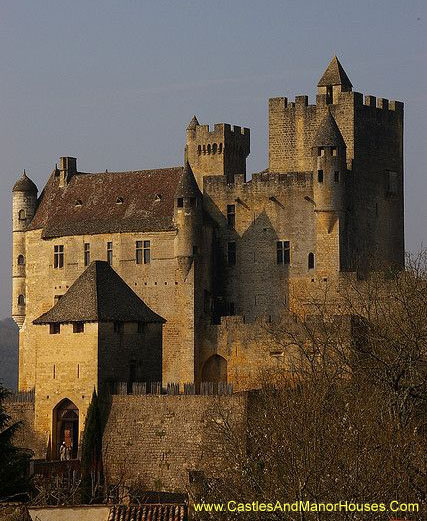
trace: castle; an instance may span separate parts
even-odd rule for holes
[[[375,258],[387,264],[404,265],[403,198],[403,103],[353,92],[351,82],[335,56],[318,82],[316,104],[310,106],[307,96],[297,96],[293,103],[283,96],[269,100],[269,168],[246,179],[246,159],[250,152],[250,129],[228,124],[200,125],[195,115],[187,127],[184,166],[155,170],[91,173],[79,172],[75,158],[61,156],[40,196],[34,183],[24,174],[13,186],[13,274],[12,315],[19,327],[19,391],[35,390],[34,430],[52,441],[54,448],[67,435],[76,455],[78,439],[94,387],[100,391],[115,382],[158,382],[169,383],[232,382],[236,391],[253,388],[256,371],[277,361],[249,335],[252,325],[259,319],[274,320],[283,308],[292,307],[301,289],[337,279],[355,270],[355,259]]]

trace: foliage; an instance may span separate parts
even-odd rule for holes
[[[10,424],[10,418],[5,409],[3,404],[5,399],[8,395],[8,391],[0,385],[0,500],[12,499],[18,499],[24,497],[30,491],[29,470],[29,461],[32,456],[32,452],[26,449],[15,447],[13,443],[13,436],[21,426],[20,422]]]

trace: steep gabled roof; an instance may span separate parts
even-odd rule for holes
[[[37,193],[38,189],[34,182],[27,176],[25,170],[24,170],[22,175],[15,183],[12,189],[12,192],[33,192]]]
[[[105,261],[94,261],[90,265],[51,309],[35,320],[34,324],[60,323],[93,321],[98,322],[120,321],[126,322],[162,323],[166,321],[150,309],[142,300]]]
[[[174,195],[183,172],[183,166],[163,169],[110,173],[75,173],[66,187],[59,187],[59,178],[53,172],[39,198],[38,208],[28,229],[43,229],[42,238],[49,238],[74,235],[127,232],[143,232],[173,230]]]
[[[314,147],[325,146],[337,146],[346,147],[345,142],[336,122],[328,108],[327,113],[320,124],[315,136],[312,146]]]
[[[341,64],[336,56],[334,56],[323,74],[318,84],[318,87],[325,86],[342,85],[348,87],[353,87],[348,77]]]

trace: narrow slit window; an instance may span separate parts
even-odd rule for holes
[[[235,226],[235,216],[236,218],[235,209],[235,205],[233,204],[231,205],[227,205],[227,223],[229,228],[234,228]]]
[[[308,255],[308,269],[310,270],[314,269],[315,265],[315,258],[314,253],[310,252]]]
[[[107,260],[108,264],[112,265],[113,261],[113,243],[111,242],[107,242]]]
[[[236,265],[236,242],[232,241],[234,242],[228,242],[227,255],[228,266],[232,266]]]
[[[23,265],[25,264],[25,260],[23,255],[19,255],[17,259],[17,264],[19,265]]]
[[[147,240],[143,242],[143,256],[144,264],[150,264],[151,258],[151,245],[149,240]]]
[[[319,183],[323,183],[324,177],[323,170],[318,170],[317,177],[318,177],[318,181]]]
[[[55,246],[54,247],[54,267],[55,269],[59,269],[63,268],[64,264],[64,246],[62,245],[57,245]]]
[[[24,306],[25,304],[25,296],[22,294],[21,293],[18,297],[17,302],[18,302],[18,306]]]
[[[88,243],[84,243],[84,266],[89,266],[90,262],[90,244]]]

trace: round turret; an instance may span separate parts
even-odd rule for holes
[[[22,176],[17,180],[12,189],[12,192],[20,192],[33,193],[37,194],[38,189],[34,182],[27,176],[25,171],[24,169]]]
[[[23,174],[16,182],[12,190],[12,197],[13,201],[12,208],[13,214],[12,218],[13,224],[13,231],[24,231],[33,218],[35,212],[37,200],[37,187],[33,181],[27,176],[25,170],[24,170]]]
[[[317,132],[312,146],[313,164],[313,186],[314,200],[316,204],[316,211],[339,212],[343,209],[344,204],[343,200],[346,165],[346,146],[344,140],[335,120],[329,111],[322,121]]]
[[[201,225],[202,205],[202,196],[189,164],[187,163],[184,169],[176,190],[174,196],[174,218],[178,231],[175,241],[175,253],[185,278],[190,270],[194,257],[197,253],[199,242],[199,234]]]

